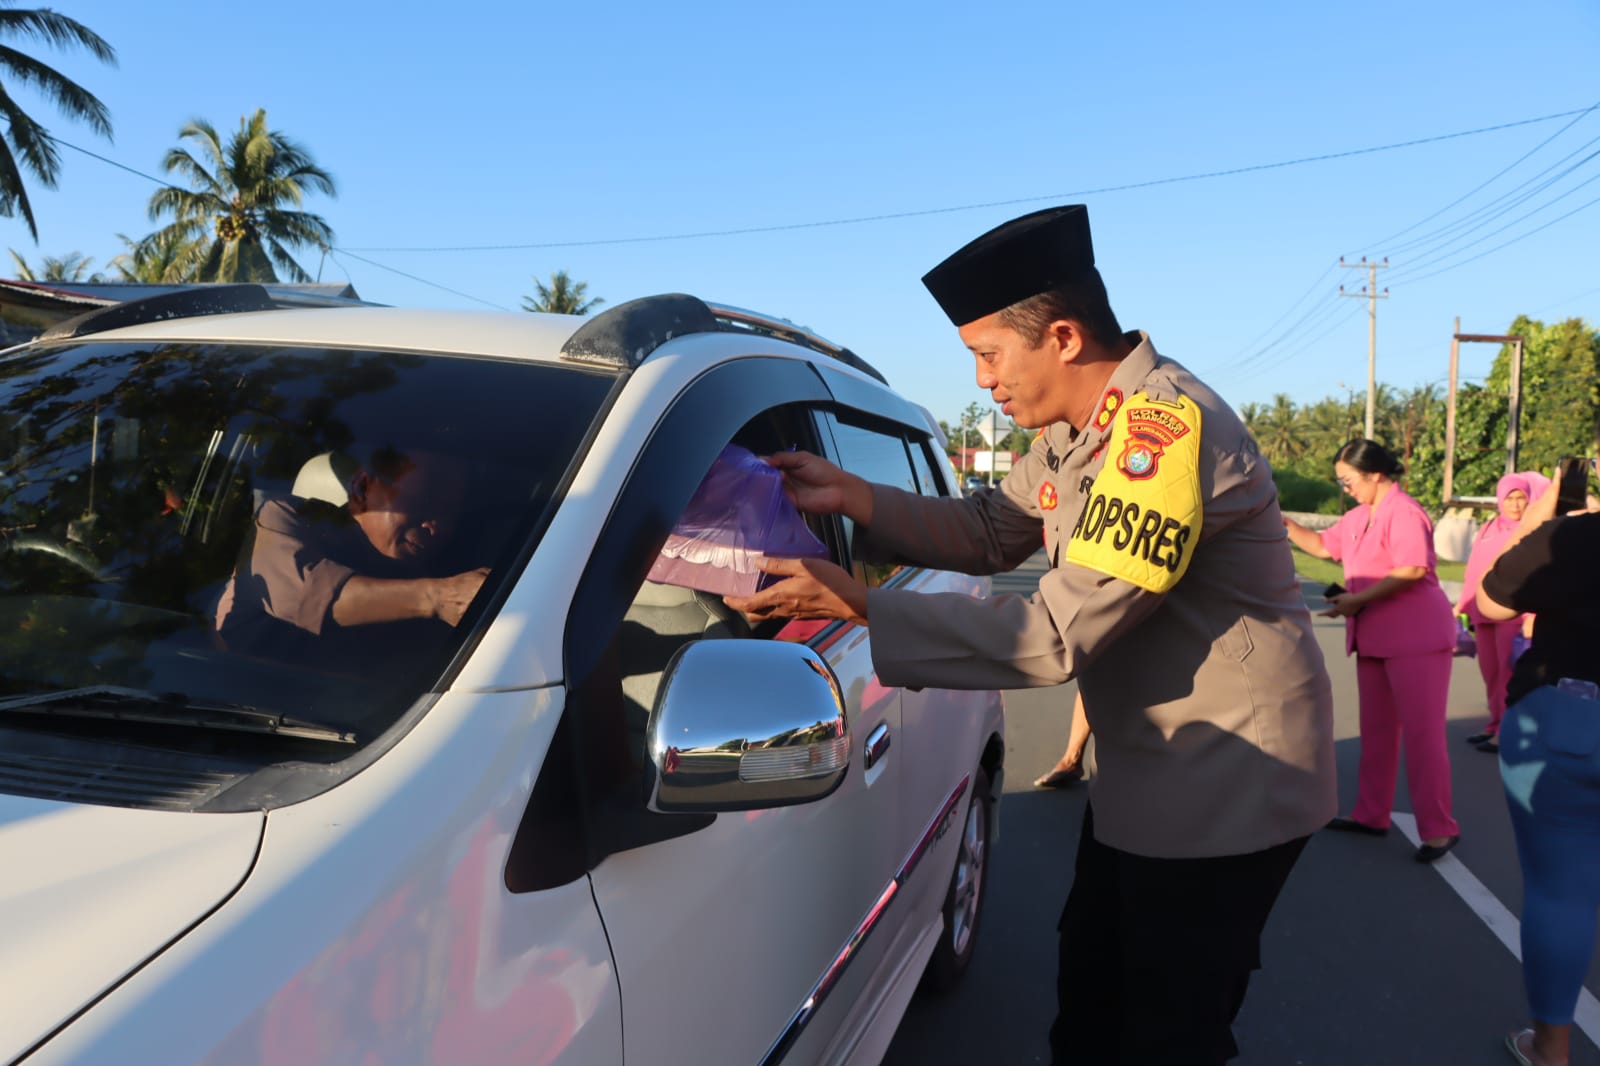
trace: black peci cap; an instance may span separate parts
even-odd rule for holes
[[[1094,258],[1086,206],[1066,205],[1035,212],[1006,222],[968,243],[922,277],[923,283],[954,324],[960,326],[1001,310],[1017,302],[1078,279],[1093,270]]]

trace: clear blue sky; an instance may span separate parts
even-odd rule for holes
[[[1336,259],[1390,256],[1378,313],[1378,379],[1404,387],[1444,379],[1453,316],[1470,332],[1502,333],[1515,315],[1600,318],[1600,203],[1468,264],[1455,265],[1600,198],[1600,156],[1535,192],[1600,147],[1600,111],[1408,148],[1121,191],[1093,190],[1363,149],[1585,109],[1600,102],[1600,7],[1588,0],[1289,3],[973,3],[643,4],[459,3],[441,8],[348,1],[242,17],[211,0],[119,5],[51,0],[104,36],[120,53],[117,68],[23,44],[96,93],[112,110],[116,141],[100,141],[19,90],[26,107],[64,140],[154,176],[184,121],[203,116],[225,134],[257,106],[337,178],[339,197],[308,199],[350,253],[300,258],[322,280],[351,280],[367,300],[410,306],[518,308],[537,277],[564,268],[610,303],[667,290],[781,314],[861,352],[908,394],[951,422],[980,394],[958,338],[920,284],[919,276],[966,240],[1013,215],[1062,201],[1089,203],[1099,263],[1123,326],[1150,330],[1159,348],[1207,378],[1237,405],[1285,392],[1302,402],[1365,387],[1367,304],[1334,295],[1366,281]],[[62,185],[54,193],[29,182],[41,235],[35,246],[18,220],[0,220],[5,242],[32,260],[78,250],[100,266],[122,249],[114,234],[145,235],[150,181],[64,148]],[[912,213],[911,217],[716,237],[586,244]],[[567,247],[425,252],[377,249],[569,243]],[[1492,348],[1464,351],[1466,376],[1486,374]],[[1532,151],[1530,156],[1455,207],[1424,221]],[[1405,246],[1461,219],[1467,223],[1409,249]],[[442,285],[432,288],[353,256]]]

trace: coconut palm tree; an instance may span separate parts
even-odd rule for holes
[[[195,274],[209,246],[203,242],[191,241],[163,230],[140,241],[135,241],[123,234],[116,234],[127,250],[110,261],[107,265],[117,272],[119,281],[165,284],[189,281]]]
[[[0,216],[12,217],[20,212],[35,242],[39,238],[35,218],[20,173],[24,168],[46,188],[56,188],[60,165],[56,146],[48,131],[20,108],[9,88],[20,84],[50,100],[69,119],[86,123],[95,133],[111,139],[109,112],[100,100],[77,83],[20,51],[0,44],[0,119],[6,127],[0,139]],[[12,9],[13,0],[0,0],[0,40],[25,36],[57,48],[83,47],[99,60],[115,66],[115,50],[99,36],[75,20],[48,9]]]
[[[34,282],[78,282],[82,281],[97,282],[103,280],[103,275],[97,273],[89,274],[88,269],[92,259],[75,251],[61,257],[44,256],[40,267],[36,271],[15,249],[8,249],[16,265],[18,280]]]
[[[1255,424],[1250,427],[1264,453],[1275,467],[1289,465],[1305,451],[1297,407],[1287,393],[1274,394],[1271,406],[1257,413]]]
[[[171,148],[162,162],[165,170],[185,177],[191,187],[165,186],[152,195],[148,208],[152,221],[170,215],[174,221],[145,239],[150,242],[194,243],[204,248],[192,280],[212,282],[279,281],[279,271],[290,281],[303,282],[312,280],[293,257],[290,250],[308,246],[326,251],[334,241],[333,231],[321,216],[298,210],[308,189],[335,197],[334,178],[315,164],[307,151],[267,125],[266,111],[262,109],[241,120],[238,128],[225,144],[213,125],[195,118],[180,129],[179,137],[198,145],[203,162],[183,147]]]
[[[562,314],[583,315],[606,301],[600,298],[584,299],[587,288],[587,282],[573,282],[565,270],[558,270],[552,273],[549,286],[535,277],[536,297],[523,297],[523,307],[525,311]]]

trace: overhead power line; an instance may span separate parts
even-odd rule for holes
[[[1484,228],[1579,170],[1600,155],[1600,149],[1590,152],[1581,159],[1550,177],[1545,176],[1574,156],[1600,142],[1600,137],[1596,137],[1565,157],[1487,203],[1430,233],[1388,250],[1390,257],[1410,252],[1416,257],[1430,255]]]
[[[1401,149],[1504,130],[1587,113],[1590,107],[1468,130],[1387,144],[1266,163],[1124,184],[970,204],[814,221],[680,233],[546,242],[531,242],[483,245],[354,247],[353,251],[422,253],[538,250],[676,241],[760,234],[873,223],[1120,192],[1251,173]]]
[[[443,285],[356,254],[347,249],[327,248],[325,254],[332,256],[349,279],[349,272],[339,260],[338,256],[342,254],[350,258],[430,287],[500,310],[511,310],[501,305]],[[165,187],[168,183],[159,178],[58,138],[51,138],[56,143],[107,164]]]
[[[1391,242],[1447,212],[1490,185],[1548,145],[1600,107],[1600,100],[1578,113],[1572,120],[1511,163],[1475,187],[1431,214],[1401,230],[1367,246],[1377,251],[1392,253],[1398,249],[1385,247]]]
[[[1600,197],[1589,201],[1572,210],[1529,231],[1466,259],[1421,276],[1407,279],[1403,284],[1415,284],[1463,266],[1494,253],[1530,237],[1566,219],[1600,203]]]
[[[1392,279],[1393,284],[1415,279],[1416,273],[1472,248],[1543,211],[1595,181],[1600,179],[1600,172],[1579,184],[1482,236],[1452,251],[1439,253],[1416,263],[1411,264]]]
[[[353,253],[346,249],[333,248],[329,250],[329,254],[337,263],[341,255],[433,288],[500,310],[507,311],[512,310],[498,304],[397,269]]]

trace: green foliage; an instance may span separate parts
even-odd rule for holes
[[[1524,337],[1518,467],[1553,474],[1556,462],[1565,455],[1594,455],[1596,418],[1600,410],[1600,337],[1583,320],[1574,318],[1549,326],[1525,316],[1517,316],[1507,334]],[[1503,346],[1484,385],[1468,385],[1459,390],[1453,492],[1462,496],[1490,496],[1505,469],[1512,348]],[[1429,415],[1413,460],[1408,490],[1431,509],[1441,503],[1444,459],[1445,413],[1442,402]]]
[[[95,95],[50,67],[11,46],[0,46],[0,121],[6,126],[0,138],[0,216],[13,217],[20,212],[35,242],[38,238],[37,224],[22,179],[22,170],[28,171],[46,188],[56,188],[60,167],[59,153],[48,131],[18,106],[14,89],[20,85],[50,101],[67,119],[84,122],[95,133],[110,140],[112,130],[108,109]],[[0,6],[0,41],[24,37],[57,48],[81,47],[103,63],[116,65],[115,50],[103,39],[77,21],[48,9],[14,9]]]
[[[1518,468],[1553,472],[1556,461],[1566,455],[1593,455],[1600,402],[1600,336],[1579,318],[1550,325],[1519,315],[1507,333],[1525,337]],[[1336,396],[1300,406],[1282,393],[1268,405],[1244,404],[1239,414],[1274,468],[1281,495],[1304,505],[1308,489],[1302,482],[1283,480],[1284,472],[1331,484],[1332,458],[1342,444],[1365,433],[1365,395],[1350,389],[1342,400]],[[1442,504],[1446,400],[1442,386],[1430,383],[1407,391],[1380,385],[1376,391],[1374,437],[1397,454],[1408,469],[1404,488],[1435,513]],[[1490,496],[1505,469],[1511,348],[1502,348],[1485,383],[1459,387],[1452,492],[1466,496]],[[1343,508],[1336,493],[1314,506],[1284,505],[1288,509],[1337,513]]]
[[[1273,479],[1277,488],[1280,508],[1286,511],[1317,513],[1341,513],[1340,500],[1340,491],[1330,477],[1317,478],[1307,476],[1291,469],[1273,469]]]
[[[1295,571],[1305,580],[1322,586],[1343,581],[1343,572],[1340,564],[1309,555],[1296,548],[1292,548]]]
[[[523,297],[523,309],[530,312],[577,315],[584,315],[605,301],[600,298],[584,299],[588,282],[573,282],[566,271],[558,270],[552,273],[549,286],[535,277],[536,297]]]
[[[113,258],[108,265],[118,272],[118,280],[151,284],[181,283],[194,276],[208,249],[207,242],[187,239],[182,235],[164,230],[136,242],[121,233],[117,235],[127,249],[124,253]]]
[[[239,127],[225,144],[213,125],[198,118],[181,127],[179,136],[200,148],[201,160],[182,147],[170,149],[163,161],[165,170],[185,177],[191,187],[165,186],[152,195],[148,206],[152,221],[170,215],[174,220],[139,244],[184,250],[176,270],[190,280],[209,282],[279,281],[281,272],[291,282],[309,282],[311,278],[290,252],[306,246],[328,251],[335,239],[330,226],[321,216],[298,210],[308,190],[336,196],[333,177],[316,165],[307,151],[280,132],[268,129],[265,109],[258,109],[251,117],[241,117]]]
[[[80,281],[99,282],[104,278],[100,273],[87,273],[92,259],[74,251],[62,257],[45,256],[37,271],[28,263],[25,258],[13,249],[8,249],[15,263],[19,280],[35,282],[76,282]]]

